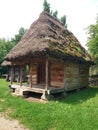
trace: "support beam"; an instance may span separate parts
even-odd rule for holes
[[[20,86],[22,86],[22,66],[20,66]]]
[[[11,73],[10,77],[11,75],[10,84],[14,84],[13,83],[14,76],[13,78],[14,75],[13,72],[14,66],[13,68],[13,64],[12,62],[11,69]]]
[[[30,66],[30,86],[32,89],[32,63]]]
[[[47,58],[46,61],[46,90],[48,90],[49,82],[49,68],[48,70],[49,66],[49,62]]]

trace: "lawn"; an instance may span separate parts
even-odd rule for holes
[[[8,113],[8,115],[12,118],[18,119],[19,121],[31,130],[98,130],[98,88],[92,87],[87,88],[82,90],[78,92],[72,92],[67,95],[67,97],[61,100],[55,101],[50,101],[46,103],[34,102],[29,102],[23,98],[19,97],[15,97],[10,95],[10,92],[8,86],[8,82],[4,82],[6,81],[4,79],[0,79],[0,113]]]

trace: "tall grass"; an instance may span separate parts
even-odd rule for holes
[[[29,102],[22,98],[18,97],[11,96],[10,93],[8,86],[8,84],[4,79],[0,79],[0,112],[5,112],[9,110],[11,111],[8,113],[10,117],[17,119],[31,130],[98,130],[98,88],[91,87],[86,89],[82,89],[81,91],[77,92],[72,92],[68,94],[68,96],[61,100],[54,101],[50,101],[46,103],[34,102]]]

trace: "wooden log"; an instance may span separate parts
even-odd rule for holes
[[[51,84],[51,86],[59,87],[63,87],[64,83],[62,82],[58,82],[52,81]]]
[[[32,66],[32,85],[35,84],[33,85],[37,84],[38,78],[38,65],[36,64]]]
[[[46,61],[46,90],[48,90],[49,80],[49,75],[48,71],[50,70],[48,70],[49,64],[49,62],[47,58]]]
[[[13,71],[14,67],[13,69],[13,64],[12,62],[11,69],[11,75],[10,84],[13,84],[13,77],[14,79]]]
[[[22,66],[20,66],[20,86],[22,86]]]
[[[32,89],[32,63],[30,66],[30,86]]]
[[[53,63],[55,64],[51,64],[50,69],[50,76],[51,86],[53,86],[62,87],[64,84],[64,65],[61,63]]]

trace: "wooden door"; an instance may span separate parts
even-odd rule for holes
[[[38,69],[38,82],[41,83],[45,83],[46,81],[45,76],[46,78],[45,67],[45,63],[40,63]]]

